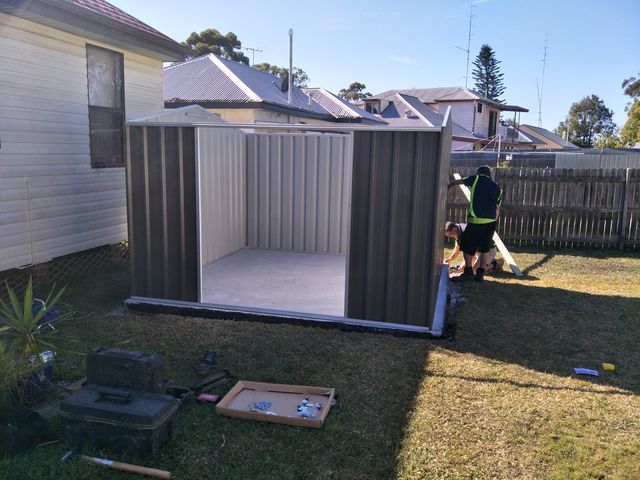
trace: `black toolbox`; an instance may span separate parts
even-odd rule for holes
[[[87,357],[87,384],[96,384],[105,386],[118,387],[157,393],[164,393],[164,365],[163,358],[156,354],[147,354],[139,352],[114,348],[93,348]]]
[[[174,434],[174,418],[179,406],[178,400],[168,395],[95,385],[88,385],[61,402],[59,414],[61,418],[63,437],[73,445],[81,445],[88,443],[114,451],[134,453],[141,455],[155,455],[161,445],[172,438]]]

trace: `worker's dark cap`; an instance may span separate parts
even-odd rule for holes
[[[491,174],[490,166],[484,165],[477,169],[477,174],[482,175],[486,175],[490,176]]]

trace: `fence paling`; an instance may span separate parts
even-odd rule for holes
[[[562,246],[567,247],[577,246],[633,248],[640,248],[640,169],[549,169],[520,167],[495,170],[494,179],[504,190],[504,200],[498,225],[499,234],[512,245]],[[456,221],[465,221],[467,201],[454,189],[449,193],[448,208],[449,217]],[[475,168],[460,168],[453,166],[450,171],[466,175],[475,173]]]

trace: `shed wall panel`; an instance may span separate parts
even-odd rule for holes
[[[345,232],[348,221],[348,203],[343,200],[349,198],[351,137],[344,135],[253,134],[252,134],[247,134],[247,238],[249,247],[313,252],[346,254],[347,245]]]
[[[198,153],[200,165],[200,193],[201,242],[201,259],[204,266],[245,247],[247,243],[247,228],[246,201],[247,189],[245,180],[246,172],[246,145],[243,133],[239,130],[232,129],[198,128]]]
[[[431,327],[435,306],[443,245],[440,224],[443,218],[448,170],[448,153],[444,149],[450,149],[450,128],[445,127],[444,132],[354,132],[351,216],[347,284],[347,317]]]

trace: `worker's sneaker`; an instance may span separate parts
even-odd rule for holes
[[[466,267],[463,272],[459,275],[452,277],[451,276],[451,281],[456,283],[465,281],[470,279],[474,277],[473,270],[471,267]]]
[[[482,282],[484,279],[484,272],[485,272],[484,268],[477,268],[476,273],[474,279],[478,282]]]

